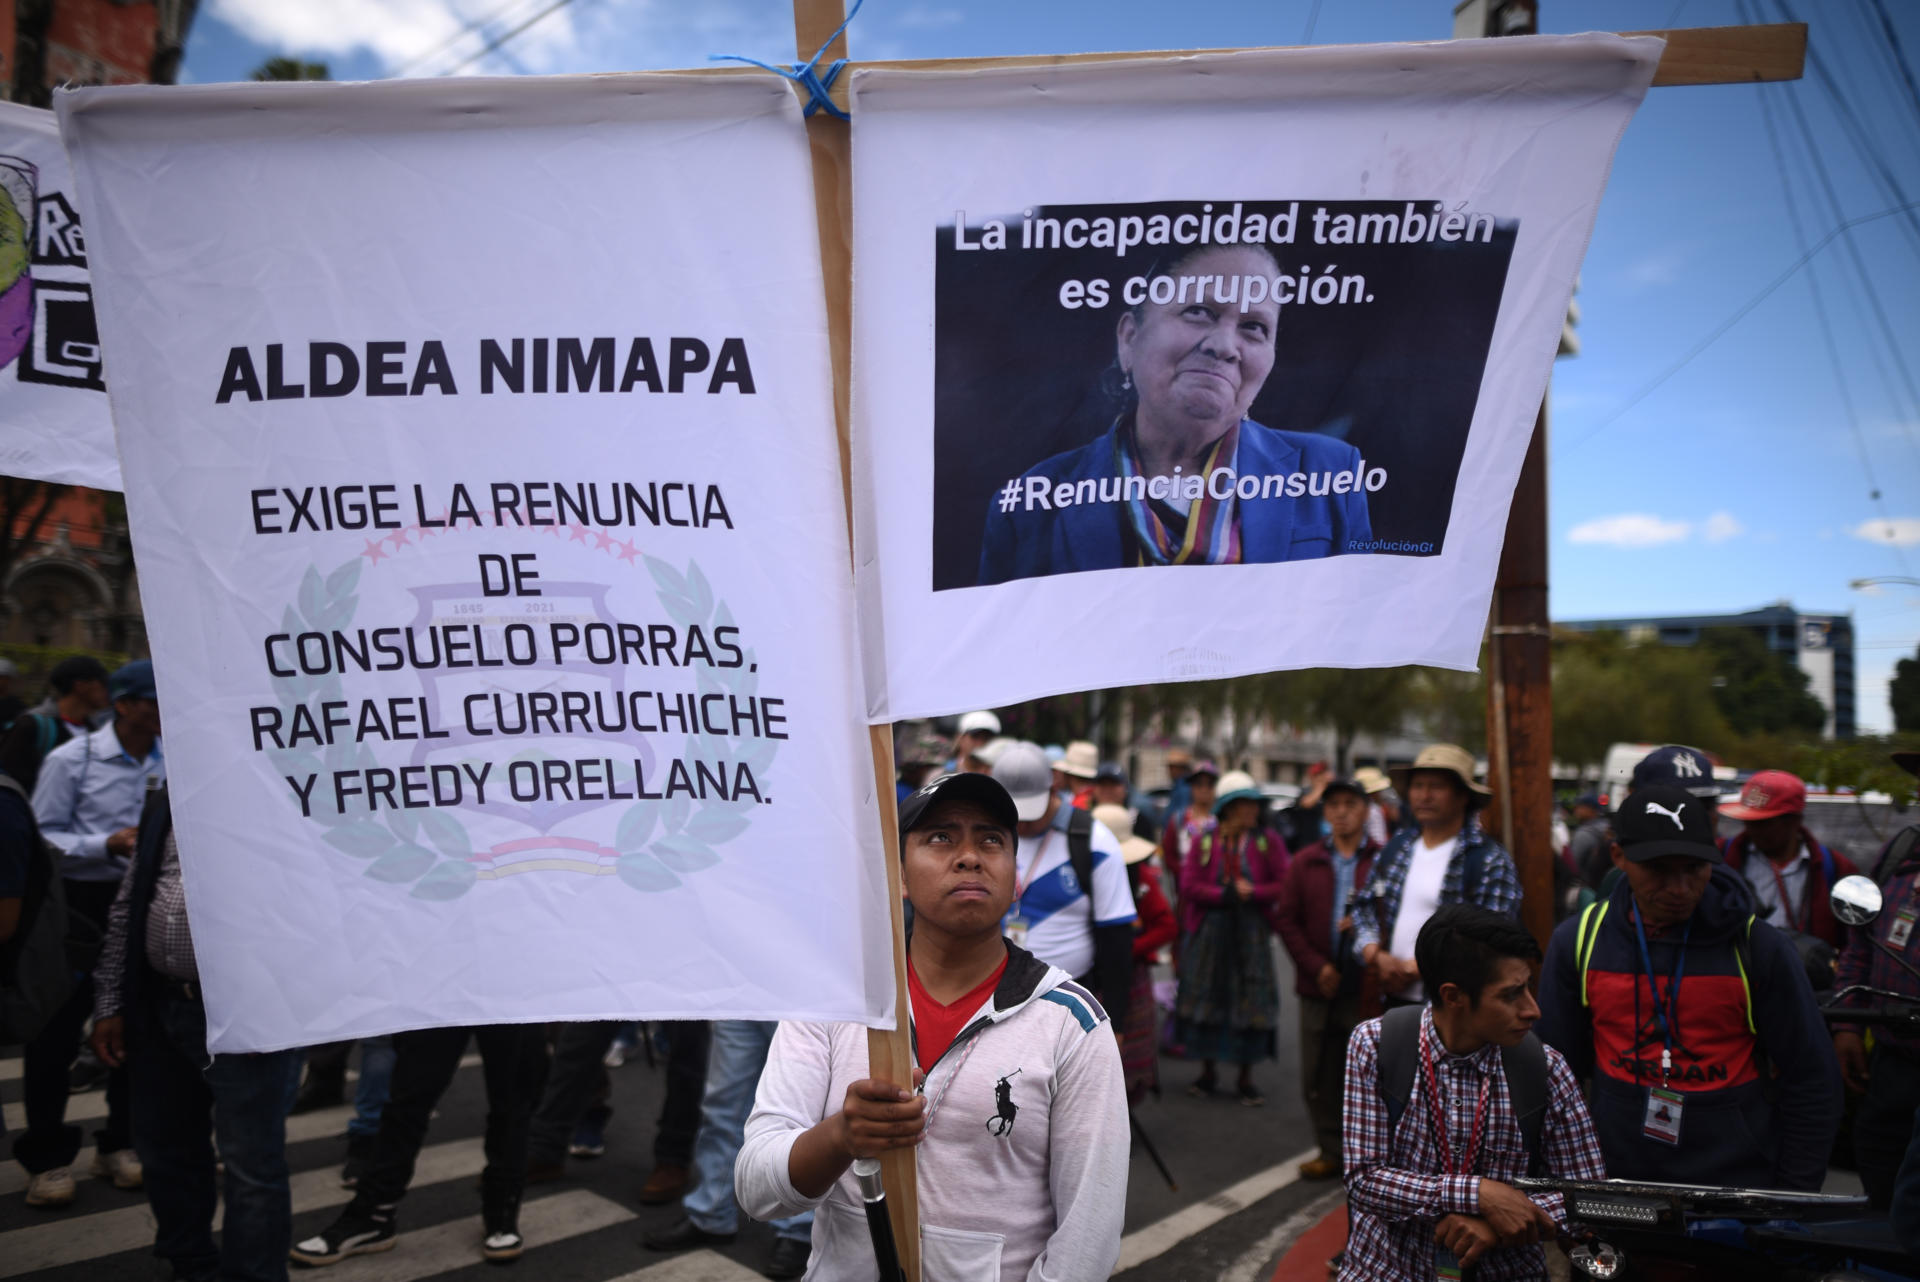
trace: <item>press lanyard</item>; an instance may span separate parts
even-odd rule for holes
[[[1787,887],[1778,867],[1771,859],[1761,855],[1766,860],[1766,864],[1776,886],[1783,919],[1789,927],[1804,930],[1804,925],[1800,920],[1803,912],[1810,919],[1810,897],[1805,892],[1805,879],[1803,879],[1802,913],[1795,913]]]
[[[1672,1050],[1677,1022],[1677,992],[1683,974],[1687,943],[1690,937],[1692,918],[1688,920],[1681,939],[1665,1000],[1661,998],[1651,961],[1649,945],[1637,907],[1632,912],[1639,947],[1652,998],[1654,1014],[1664,1038],[1662,1054],[1662,1086],[1667,1085],[1672,1066]]]
[[[1448,1174],[1455,1175],[1470,1174],[1477,1158],[1484,1125],[1490,1106],[1491,1076],[1481,1072],[1478,1096],[1467,1148],[1460,1163],[1455,1165],[1444,1110],[1440,1102],[1431,1041],[1423,1037],[1421,1043],[1422,1061],[1430,1111],[1431,1128],[1440,1159]]]
[[[1024,873],[1017,875],[1013,903],[1017,906],[1020,902],[1033,874],[1044,860],[1048,846],[1056,833],[1051,828],[1043,835],[1034,857],[1030,860]]]

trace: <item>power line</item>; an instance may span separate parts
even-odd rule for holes
[[[1312,0],[1312,2],[1303,35],[1299,44],[1310,45],[1320,12],[1322,0]]]
[[[1843,222],[1829,231],[1808,250],[1795,260],[1672,364],[1635,392],[1621,405],[1569,445],[1569,449],[1582,445],[1623,416],[1697,357],[1787,282],[1804,266],[1846,231],[1858,226],[1920,209],[1920,201],[1887,208]]]
[[[399,78],[443,53],[468,36],[479,32],[511,11],[523,5],[527,0],[507,0],[507,2],[483,16],[470,20],[459,30],[428,51],[413,58],[389,74],[389,78]]]
[[[1807,59],[1814,71],[1815,77],[1834,105],[1843,130],[1886,196],[1895,204],[1905,206],[1908,199],[1898,180],[1889,170],[1814,44],[1810,41],[1807,48]],[[1775,7],[1791,22],[1800,22],[1787,0],[1774,0]],[[1910,229],[1910,235],[1920,238],[1920,220],[1909,211],[1904,225]],[[1920,253],[1920,240],[1916,240],[1916,250]]]
[[[1810,267],[1806,276],[1816,315],[1846,419],[1853,435],[1869,489],[1870,500],[1883,520],[1890,520],[1890,515],[1873,470],[1865,439],[1815,271]],[[1796,245],[1805,252],[1806,238],[1779,134],[1765,89],[1760,89],[1763,122],[1776,165]]]
[[[1881,0],[1868,0],[1885,34],[1891,59],[1906,87],[1917,117],[1920,117],[1920,84],[1916,84],[1915,75],[1900,43],[1897,31]]]
[[[465,59],[439,74],[443,76],[451,76],[491,54],[552,14],[571,4],[574,0],[556,0],[521,23],[491,40],[479,50]]]

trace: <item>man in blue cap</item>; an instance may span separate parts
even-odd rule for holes
[[[135,848],[143,805],[165,780],[160,717],[151,661],[135,660],[113,672],[108,682],[115,715],[110,724],[60,745],[44,758],[34,792],[33,807],[42,835],[63,850],[62,871],[67,909],[104,936],[110,908]],[[44,1029],[24,1047],[22,1076],[27,1129],[14,1143],[13,1154],[29,1174],[27,1205],[58,1208],[73,1202],[77,1188],[68,1168],[80,1152],[81,1131],[65,1123],[68,1079],[95,996],[89,975]],[[107,1077],[107,1125],[97,1133],[92,1173],[125,1189],[140,1188],[144,1177],[130,1137],[125,1069],[117,1069]]]

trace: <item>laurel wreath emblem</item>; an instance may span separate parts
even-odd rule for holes
[[[344,855],[368,861],[364,875],[378,881],[411,886],[411,897],[442,902],[470,892],[478,879],[471,840],[462,822],[442,809],[390,809],[375,817],[351,817],[315,804],[309,818],[329,829],[322,839]],[[624,812],[615,829],[616,875],[636,891],[655,893],[677,888],[685,877],[721,862],[718,849],[747,830],[756,801],[712,796],[698,803],[683,794],[668,800],[639,800]],[[284,607],[282,626],[290,635],[346,627],[357,614],[361,558],[355,557],[323,577],[314,565],[305,571],[295,602]],[[731,627],[734,620],[696,563],[690,560],[684,573],[656,557],[644,557],[660,605],[679,626]],[[763,796],[778,742],[765,738],[728,741],[701,734],[686,738],[682,758],[718,763],[732,780],[736,765],[746,765],[760,786]],[[320,752],[306,747],[269,749],[266,756],[280,773],[297,777],[373,767],[379,764],[364,743],[337,743]],[[316,677],[301,675],[275,679],[283,724],[291,722],[294,707],[305,704],[317,718],[320,704],[344,698],[339,674]],[[697,670],[697,693],[753,697],[759,685],[754,651],[746,648],[739,668],[704,667]]]

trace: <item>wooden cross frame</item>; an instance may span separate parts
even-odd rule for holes
[[[807,121],[833,369],[835,423],[851,522],[849,425],[851,289],[851,137],[845,123],[819,111]],[[1807,27],[1801,23],[1618,33],[1662,36],[1668,41],[1652,83],[1656,87],[1794,80],[1803,74]],[[897,1028],[869,1032],[870,1072],[903,1085],[912,1081],[905,946],[900,913],[892,912]],[[897,1246],[908,1282],[920,1282],[920,1250],[914,1151],[901,1149],[882,1161]],[[1163,58],[1241,50],[1191,50],[867,62],[862,67],[958,71]],[[870,726],[874,787],[879,806],[890,908],[900,897],[894,753],[890,726]],[[796,49],[799,60],[811,58],[844,22],[843,0],[794,0]],[[1536,851],[1510,834],[1528,901],[1550,911],[1553,853],[1542,844]],[[1541,575],[1544,584],[1544,435],[1538,431],[1526,465],[1540,493],[1538,528]],[[1544,662],[1506,679],[1505,698],[1516,701],[1529,693],[1522,681],[1545,682]],[[1512,789],[1516,794],[1551,793],[1551,774]],[[831,88],[832,101],[845,110],[849,77],[843,74]],[[823,55],[827,63],[848,56],[844,32]],[[1540,769],[1550,769],[1550,751],[1540,758]],[[1510,545],[1518,523],[1509,523]],[[1536,705],[1545,708],[1544,691]]]

